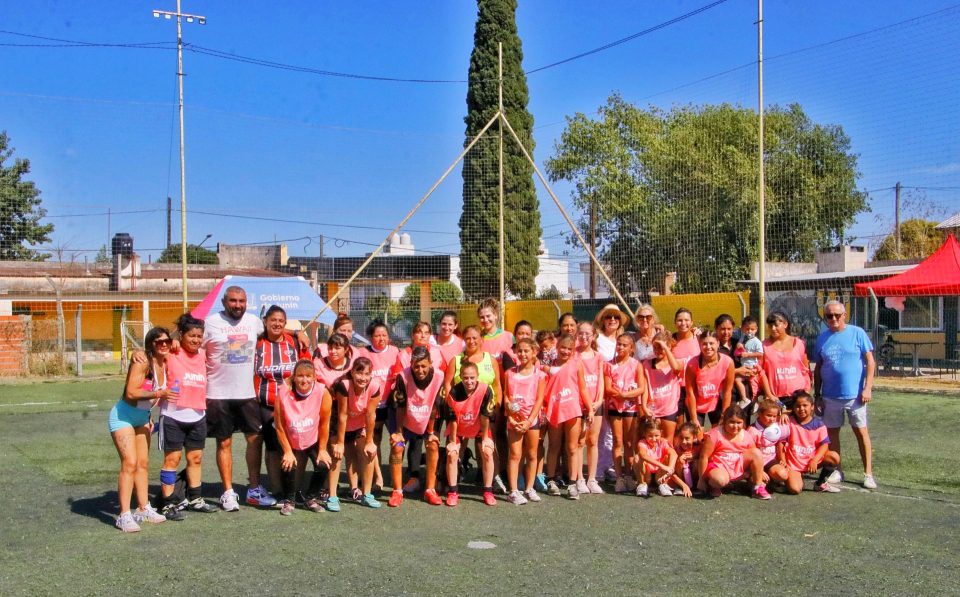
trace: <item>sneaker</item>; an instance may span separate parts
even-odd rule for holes
[[[494,493],[488,491],[483,493],[483,500],[486,506],[496,506],[497,502]]]
[[[620,494],[627,492],[626,485],[626,480],[623,476],[617,478],[615,483],[614,488],[615,493]]]
[[[534,489],[541,492],[546,492],[548,488],[545,474],[541,473],[537,474],[535,478]]]
[[[183,511],[179,509],[178,504],[174,504],[167,504],[161,509],[160,513],[166,520],[179,522],[186,519],[186,516]],[[135,517],[136,519],[136,512]]]
[[[825,482],[835,485],[840,484],[844,479],[842,471],[836,468],[825,480]]]
[[[231,489],[226,491],[221,495],[220,500],[221,507],[224,511],[233,512],[239,511],[238,494],[233,490]]]
[[[316,497],[309,497],[304,503],[304,507],[313,512],[322,512],[324,509],[324,504]]]
[[[764,485],[760,485],[753,490],[752,497],[762,500],[770,500],[771,496]]]
[[[373,493],[368,493],[363,495],[359,502],[363,505],[373,508],[379,508],[383,505],[378,501]]]
[[[841,489],[829,483],[825,482],[816,486],[815,490],[819,492],[832,493],[840,493]]]
[[[351,494],[352,501],[357,502],[361,502],[364,496],[363,492],[357,487],[355,487],[350,490]]]
[[[877,484],[873,475],[865,475],[864,478],[863,484],[862,484],[865,489],[871,490],[875,490],[878,488]]]
[[[719,498],[722,494],[722,489],[718,488],[710,487],[708,491],[709,496],[712,498]]]
[[[402,504],[403,498],[403,490],[393,490],[388,502],[388,507],[398,507]]]
[[[586,485],[590,494],[603,494],[605,493],[596,479],[591,478],[586,484]]]
[[[580,492],[576,483],[572,483],[567,486],[567,497],[572,500],[579,500]]]
[[[531,488],[531,489],[524,492],[524,496],[526,497],[529,502],[537,503],[542,501],[542,499],[536,491],[536,490]]]
[[[126,533],[140,532],[141,529],[131,513],[128,511],[118,517],[115,524],[118,529]]]
[[[409,494],[416,493],[420,488],[419,480],[415,477],[412,477],[405,483],[402,490],[404,494]]]
[[[148,504],[145,508],[140,509],[138,508],[132,515],[135,522],[140,523],[145,523],[158,524],[166,521],[168,519],[156,511],[153,506]],[[172,510],[181,516],[180,517],[175,520],[183,520],[184,515],[177,510],[175,506],[173,506]]]
[[[583,494],[590,494],[590,489],[587,484],[585,479],[581,478],[576,481],[575,485],[578,493]]]
[[[436,490],[431,488],[432,489],[427,489],[424,493],[424,499],[427,503],[431,505],[438,506],[443,504],[443,502]]]
[[[193,512],[206,513],[213,513],[219,510],[213,505],[205,501],[202,497],[199,497],[187,502],[185,509]]]
[[[507,494],[509,493],[500,475],[496,475],[493,480],[495,489],[499,491],[502,494]]]
[[[610,483],[614,483],[618,478],[616,472],[614,468],[610,467],[605,470],[604,474],[604,478],[605,482]]]
[[[508,495],[508,500],[515,505],[525,505],[528,501],[519,490],[514,490]]]
[[[636,497],[648,497],[648,487],[646,483],[639,483],[635,491]]]
[[[269,493],[262,485],[258,485],[257,487],[247,490],[245,501],[248,505],[262,507],[274,507],[277,503],[276,498]]]
[[[661,496],[667,497],[672,496],[673,491],[669,485],[665,483],[661,483],[658,488],[658,491]]]
[[[674,496],[683,496],[684,494],[683,489],[682,489],[678,487],[678,488],[675,489],[673,493]]]
[[[446,505],[452,507],[457,506],[459,501],[459,494],[456,492],[448,492],[446,499]]]
[[[330,496],[325,503],[326,510],[333,513],[340,512],[341,509],[339,497],[335,496]]]
[[[293,514],[295,510],[295,503],[291,500],[284,500],[281,504],[280,510],[280,514],[284,516],[289,516]]]
[[[560,488],[556,481],[551,478],[547,483],[547,487],[546,491],[548,495],[555,496],[560,496],[562,493]]]

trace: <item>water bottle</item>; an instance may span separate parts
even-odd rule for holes
[[[173,393],[178,395],[180,392],[181,387],[180,380],[178,377],[177,379],[175,379],[170,389]]]

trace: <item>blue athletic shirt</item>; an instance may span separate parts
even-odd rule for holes
[[[862,328],[847,324],[843,331],[835,332],[828,329],[822,332],[816,342],[813,356],[813,360],[817,365],[822,381],[822,395],[826,398],[841,400],[851,400],[858,397],[864,385],[866,374],[863,357],[866,353],[875,350],[866,332]]]

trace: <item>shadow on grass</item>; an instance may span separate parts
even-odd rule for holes
[[[111,490],[98,496],[77,498],[68,498],[67,502],[73,514],[88,517],[109,525],[113,526],[119,513],[119,502],[117,490]],[[202,488],[202,496],[216,503],[223,492],[223,483],[203,483]],[[160,484],[149,485],[148,493],[151,502],[156,506],[159,500],[160,490]],[[241,497],[245,494],[246,486],[234,484],[234,489]],[[136,498],[132,497],[131,508],[136,508]]]

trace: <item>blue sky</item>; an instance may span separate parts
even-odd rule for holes
[[[381,82],[271,69],[185,52],[188,210],[211,212],[189,215],[188,242],[252,243],[324,234],[326,254],[359,255],[377,244],[453,160],[462,145],[466,84]],[[902,181],[910,195],[945,213],[960,210],[960,123],[955,106],[960,93],[960,9],[950,2],[786,0],[765,5],[766,103],[800,102],[816,121],[842,124],[860,155],[862,189],[872,190],[874,212],[861,218],[853,232],[865,239],[884,232],[892,219],[893,183]],[[179,198],[176,122],[176,54],[171,50],[106,47],[0,47],[5,74],[0,80],[0,128],[8,131],[19,156],[28,157],[55,230],[53,245],[90,258],[108,239],[107,209],[112,210],[109,232],[131,232],[139,253],[156,257],[165,242],[165,197]],[[324,70],[402,78],[465,80],[477,11],[473,1],[262,3],[184,0],[183,11],[206,15],[207,25],[184,24],[186,42],[244,56]],[[756,106],[756,81],[756,51],[756,1],[730,0],[684,21],[600,53],[528,76],[539,164],[549,157],[566,115],[595,111],[613,90],[640,104],[727,102]],[[527,71],[605,44],[704,6],[709,1],[625,2],[521,1],[517,17]],[[153,8],[173,10],[174,0],[112,2],[35,0],[4,5],[3,31],[97,43],[172,42],[176,25],[150,16]],[[456,253],[461,180],[455,172],[409,224],[417,248]],[[560,213],[547,204],[542,217],[551,253],[564,251]],[[318,254],[318,239],[289,242],[291,254]],[[0,32],[0,44],[54,43]],[[938,15],[871,32],[876,29],[943,9]],[[565,201],[569,188],[557,188]],[[175,217],[174,242],[180,241]]]

